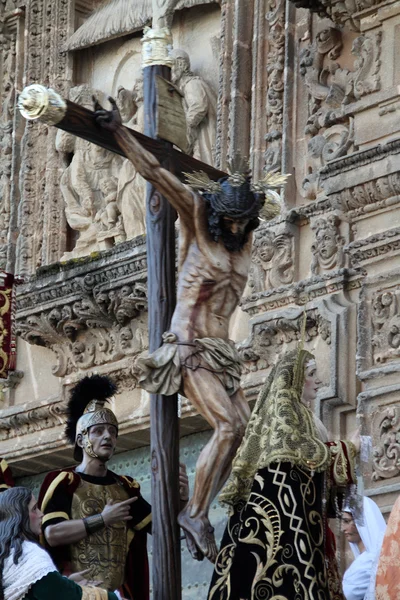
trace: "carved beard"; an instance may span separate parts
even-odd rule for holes
[[[219,237],[219,241],[223,243],[226,249],[231,252],[236,252],[240,251],[248,240],[248,232],[238,234],[234,234],[222,228],[221,227],[221,232]]]
[[[213,240],[217,242],[222,242],[227,250],[230,252],[239,252],[247,242],[249,237],[250,232],[254,230],[258,226],[259,222],[258,218],[250,220],[244,232],[245,233],[233,234],[221,225],[221,216],[210,208],[208,211],[208,230]]]

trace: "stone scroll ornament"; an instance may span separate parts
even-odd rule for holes
[[[9,371],[15,371],[16,365],[16,339],[14,326],[15,324],[15,284],[20,281],[11,274],[0,270],[0,379],[7,379]]]

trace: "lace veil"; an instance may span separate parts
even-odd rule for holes
[[[274,462],[287,462],[317,472],[325,471],[330,466],[330,456],[328,448],[320,438],[312,413],[301,401],[306,366],[309,361],[314,359],[313,355],[299,348],[283,355],[273,368],[259,395],[247,426],[245,436],[233,462],[232,473],[219,498],[221,503],[233,506],[248,499],[256,472]]]

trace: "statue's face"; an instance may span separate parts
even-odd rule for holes
[[[222,221],[221,225],[222,225],[223,230],[230,232],[233,235],[241,237],[244,235],[247,226],[249,222],[249,219],[235,219],[225,216],[220,220]]]
[[[316,362],[313,360],[306,364],[305,371],[305,375],[303,391],[302,398],[302,402],[305,406],[310,407],[312,401],[316,398],[318,391],[321,386],[321,381],[318,376]]]
[[[116,447],[117,437],[117,430],[115,426],[107,423],[103,424],[100,424],[90,427],[88,433],[90,443],[91,442],[93,450],[97,457],[104,462],[110,460],[114,453]]]
[[[239,251],[244,245],[247,239],[247,233],[246,229],[250,219],[235,219],[224,215],[220,220],[220,238],[226,249],[230,251]]]
[[[178,82],[182,76],[185,70],[185,61],[181,59],[177,59],[176,58],[171,69],[171,81],[174,83]]]
[[[322,258],[327,259],[331,258],[337,251],[336,235],[334,231],[328,229],[324,229],[319,231],[316,237],[318,243],[319,253]]]

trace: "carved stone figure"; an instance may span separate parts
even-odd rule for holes
[[[252,191],[248,178],[232,177],[221,180],[217,183],[203,181],[203,195],[196,193],[159,164],[156,158],[142,147],[123,126],[115,103],[111,113],[97,106],[97,122],[114,134],[115,140],[143,177],[151,181],[156,188],[178,211],[180,219],[180,247],[177,303],[171,322],[170,331],[164,333],[162,346],[150,356],[137,363],[143,369],[139,381],[143,388],[152,393],[167,395],[181,392],[207,420],[214,430],[213,436],[199,457],[193,496],[178,518],[179,523],[186,533],[189,550],[195,558],[201,559],[205,556],[214,561],[217,550],[212,528],[208,516],[211,502],[229,475],[232,459],[244,433],[249,415],[249,406],[240,385],[241,363],[237,350],[229,338],[229,321],[238,304],[247,281],[252,251],[252,232],[259,224],[258,216],[262,203],[260,195]]]
[[[400,296],[399,289],[393,289],[379,292],[375,294],[372,300],[372,342],[374,363],[384,363],[399,358],[400,354]]]
[[[329,161],[348,154],[354,143],[354,123],[352,117],[344,117],[344,107],[364,96],[380,89],[380,73],[381,33],[359,36],[353,41],[352,52],[355,58],[353,71],[342,67],[335,61],[340,57],[343,47],[343,39],[341,30],[331,27],[321,31],[316,35],[315,42],[303,50],[300,56],[300,72],[309,91],[309,114],[305,134],[312,136],[308,144],[307,160],[305,165],[307,174],[302,184],[304,197],[313,201],[321,190],[319,179],[319,171]]]
[[[65,253],[61,260],[87,255],[101,249],[98,240],[99,222],[101,222],[101,229],[113,225],[107,222],[107,217],[100,218],[99,214],[105,209],[105,195],[109,195],[109,190],[105,192],[104,181],[117,176],[120,169],[121,159],[112,153],[100,147],[78,138],[64,131],[58,131],[56,141],[56,147],[58,151],[64,153],[66,167],[61,177],[60,186],[65,202],[66,218],[71,228],[79,232],[79,237],[72,252]],[[92,96],[98,93],[84,84],[71,89],[70,98],[88,108],[92,106]],[[68,156],[73,153],[72,160],[68,166]],[[111,213],[115,208],[109,207],[107,212]],[[120,231],[121,236],[124,240],[124,232]]]
[[[144,234],[146,229],[145,221],[146,217],[146,182],[138,173],[130,160],[127,159],[123,161],[118,180],[118,185],[117,200],[118,208],[121,213],[127,240],[138,236]],[[143,133],[144,127],[143,86],[143,78],[138,78],[131,92],[122,87],[118,88],[118,94],[117,101],[123,123],[127,126]]]
[[[265,229],[255,237],[252,264],[249,279],[249,286],[255,293],[292,283],[294,274],[293,239],[293,235],[289,233],[282,233],[276,236],[274,231]]]
[[[172,55],[174,62],[171,73],[171,79],[183,95],[184,107],[187,124],[187,134],[189,150],[188,153],[208,164],[214,164],[214,154],[216,130],[216,97],[214,92],[208,84],[199,76],[194,75],[190,68],[190,60],[188,54],[182,50],[177,49],[172,51]]]
[[[325,219],[321,218],[317,219],[311,226],[312,230],[315,231],[315,241],[311,247],[313,255],[311,266],[311,270],[313,274],[318,274],[326,270],[343,267],[344,261],[343,248],[345,240],[340,234],[339,225],[341,220],[335,215],[331,215]]]

